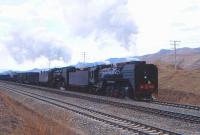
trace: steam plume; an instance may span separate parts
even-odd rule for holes
[[[65,47],[64,47],[63,43],[60,42],[55,40],[50,40],[40,39],[28,36],[24,37],[18,33],[13,33],[12,36],[11,40],[10,40],[6,42],[7,48],[9,52],[14,59],[18,64],[20,64],[24,62],[29,60],[34,61],[38,58],[42,56],[46,57],[49,61],[56,60],[61,60],[65,62],[68,62],[71,58],[71,52]]]

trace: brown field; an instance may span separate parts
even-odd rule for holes
[[[186,69],[178,68],[177,72],[176,70],[175,72],[173,65],[163,63],[159,62],[154,63],[158,66],[159,70],[159,95],[158,97],[160,100],[187,104],[200,105],[200,69],[198,70]]]
[[[27,108],[21,104],[12,100],[7,96],[1,92],[0,93],[0,134],[3,135],[51,135],[74,135],[75,131],[71,129],[69,125],[61,125],[49,119],[43,117],[36,112]]]

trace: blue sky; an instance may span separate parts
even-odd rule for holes
[[[63,66],[77,63],[82,60],[82,52],[87,52],[87,61],[90,62],[103,60],[112,57],[124,57],[147,54],[156,52],[162,49],[171,49],[170,40],[181,40],[180,47],[200,47],[200,21],[199,17],[200,13],[200,0],[108,0],[42,0],[0,0],[0,69],[29,69],[37,67],[42,68],[58,66]]]

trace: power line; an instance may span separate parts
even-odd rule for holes
[[[174,41],[169,41],[172,43],[170,44],[174,46],[174,66],[176,72],[177,69],[177,50],[176,52],[178,44],[179,43],[182,41],[172,40]]]

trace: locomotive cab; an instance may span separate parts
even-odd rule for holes
[[[148,64],[142,65],[144,64],[138,64],[140,65],[136,65],[135,70],[135,90],[134,97],[135,95],[136,99],[143,100],[151,100],[152,98],[152,94],[158,92],[158,71],[156,66],[152,64]]]

